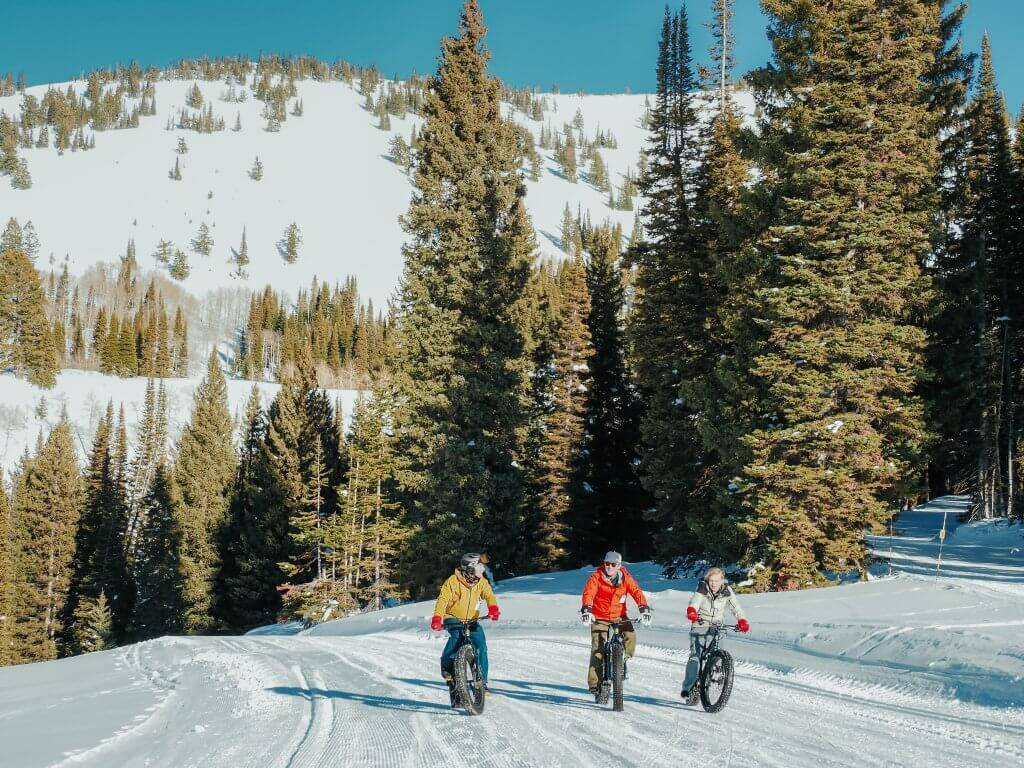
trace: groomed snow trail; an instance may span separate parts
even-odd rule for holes
[[[944,550],[971,567],[939,579],[917,559],[932,556],[942,504],[920,514],[903,539],[874,541],[876,552],[894,551],[894,576],[829,589],[741,596],[753,631],[724,640],[736,661],[736,681],[730,704],[716,716],[684,705],[678,695],[687,646],[686,603],[696,581],[664,579],[653,563],[630,565],[654,608],[655,626],[639,630],[638,657],[630,662],[624,713],[597,706],[584,687],[590,635],[577,619],[580,590],[591,569],[526,576],[497,584],[502,621],[485,625],[490,650],[492,695],[481,718],[452,710],[437,667],[444,636],[426,631],[432,603],[411,604],[331,622],[296,636],[279,626],[242,637],[168,638],[55,662],[0,669],[0,766],[18,768],[126,766],[132,768],[311,768],[333,766],[783,766],[1021,766],[1024,760],[1024,575],[1019,575],[1024,527],[989,523],[959,527]]]
[[[653,629],[642,634],[638,657],[630,663],[625,712],[596,706],[582,684],[588,649],[585,628],[535,633],[518,630],[490,632],[493,693],[481,718],[451,710],[436,668],[442,639],[420,631],[394,631],[351,637],[258,637],[153,641],[116,652],[144,684],[166,691],[159,704],[146,718],[101,743],[52,761],[16,762],[11,765],[112,766],[258,766],[262,768],[310,768],[318,766],[605,766],[612,764],[645,766],[710,765],[751,766],[957,766],[975,764],[1018,766],[1024,763],[1024,714],[1019,710],[993,709],[909,693],[899,688],[868,685],[808,671],[778,672],[756,664],[738,662],[734,693],[726,710],[714,716],[684,705],[678,697],[683,652],[657,645],[675,632]],[[740,654],[741,640],[729,644]]]

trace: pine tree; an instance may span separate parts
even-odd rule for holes
[[[176,150],[177,154],[182,155],[186,154],[188,151],[188,147],[186,142],[183,137],[179,137],[178,140]]]
[[[153,258],[160,264],[165,266],[169,265],[174,254],[174,247],[172,242],[167,240],[161,239],[158,244],[153,254]]]
[[[189,364],[188,341],[188,327],[183,313],[180,307],[176,310],[173,331],[173,357],[172,368],[174,376],[184,378],[188,377]]]
[[[204,256],[210,256],[214,243],[209,227],[204,221],[200,226],[196,236],[191,242],[193,251]]]
[[[186,95],[186,103],[191,107],[195,109],[200,109],[203,105],[203,95],[197,83],[193,83],[193,86],[188,91]]]
[[[743,551],[733,522],[741,512],[742,497],[734,481],[750,458],[745,448],[735,437],[749,426],[743,421],[737,422],[738,411],[733,408],[748,396],[749,352],[738,345],[735,331],[751,318],[742,315],[747,295],[757,290],[764,270],[755,267],[744,245],[750,235],[750,214],[746,190],[751,176],[749,161],[740,153],[742,123],[732,97],[732,71],[731,0],[717,0],[712,28],[713,43],[710,56],[715,65],[702,71],[709,119],[701,129],[705,155],[698,176],[697,229],[705,276],[703,287],[706,311],[703,359],[691,378],[680,387],[681,398],[695,405],[695,425],[704,448],[704,474],[698,503],[688,506],[658,538],[658,547],[664,554],[678,548],[677,541],[696,539],[705,559],[733,563]]]
[[[256,156],[253,165],[248,174],[251,179],[257,181],[261,180],[263,176],[263,166],[258,156]]]
[[[578,257],[582,257],[582,252],[574,249],[575,239],[578,229],[576,221],[571,212],[567,202],[564,208],[561,229],[560,245],[562,250],[569,256]]]
[[[359,596],[371,610],[383,609],[387,597],[401,597],[403,593],[397,582],[398,559],[409,534],[402,517],[401,506],[396,497],[396,481],[401,468],[401,462],[396,452],[396,439],[391,423],[393,396],[390,385],[382,382],[376,386],[370,400],[359,399],[353,414],[349,440],[349,478],[346,501],[350,498],[359,511],[363,532],[364,552],[355,556],[362,569],[355,581]]]
[[[259,389],[254,384],[246,409],[238,466],[233,483],[227,521],[221,541],[221,568],[218,578],[216,613],[220,623],[229,630],[239,632],[274,621],[280,608],[280,596],[276,588],[286,580],[279,563],[286,559],[288,550],[287,518],[280,506],[267,504],[266,489],[271,488],[263,445],[267,435],[267,419],[260,405]]]
[[[589,176],[590,183],[601,191],[610,192],[611,188],[606,167],[599,151],[595,150],[592,154]]]
[[[408,172],[411,162],[411,157],[410,150],[403,137],[399,134],[395,134],[389,146],[389,155],[392,161],[404,170]]]
[[[123,638],[132,607],[132,591],[125,557],[127,549],[125,539],[128,523],[127,500],[118,455],[112,402],[110,402],[95,434],[85,475],[85,499],[76,536],[76,549],[67,610],[69,616],[76,617],[80,610],[94,611],[101,593],[111,617],[112,638]],[[70,648],[73,653],[85,652],[77,643],[79,635],[72,631]],[[106,594],[111,595],[112,604],[107,603]]]
[[[143,499],[150,489],[156,467],[165,462],[167,442],[167,407],[166,390],[162,380],[158,389],[155,380],[148,379],[144,400],[142,419],[138,429],[138,444],[130,465],[125,467],[125,495],[129,512],[129,523],[126,536],[126,546],[130,560],[138,545],[138,532],[143,520]]]
[[[640,484],[635,464],[639,439],[639,403],[625,359],[626,342],[622,319],[625,301],[620,262],[620,237],[611,226],[600,226],[591,237],[590,257],[586,266],[586,280],[590,301],[586,322],[593,349],[589,362],[589,378],[584,397],[584,436],[582,442],[585,459],[578,468],[576,482],[583,488],[574,495],[571,517],[573,530],[572,551],[577,563],[592,563],[607,549],[616,549],[632,560],[642,560],[650,555],[650,532],[643,515],[651,501]]]
[[[24,377],[37,386],[48,388],[55,386],[57,369],[57,356],[50,326],[45,314],[43,292],[39,275],[26,254],[19,250],[6,249],[0,252],[0,368],[13,368],[16,376]]]
[[[12,664],[15,660],[13,650],[13,626],[15,618],[15,552],[14,543],[15,523],[2,472],[0,470],[0,667]]]
[[[23,158],[18,158],[16,162],[14,170],[11,174],[11,186],[16,189],[25,190],[31,188],[32,184],[32,180],[27,161]]]
[[[130,637],[135,640],[144,640],[171,634],[179,634],[186,629],[183,619],[184,609],[182,576],[180,566],[181,534],[175,520],[174,479],[161,462],[155,467],[149,489],[140,502],[142,512],[134,563],[137,597],[130,628]]]
[[[168,175],[171,180],[182,180],[182,175],[180,165],[180,159],[176,157],[174,167],[169,171]]]
[[[23,662],[56,659],[58,652],[58,643],[65,628],[62,621],[70,583],[72,563],[75,552],[75,537],[83,496],[82,483],[69,425],[62,420],[50,433],[35,455],[26,465],[18,482],[14,502],[16,563],[14,649],[16,660]]]
[[[157,320],[156,335],[156,348],[153,369],[153,375],[160,378],[165,378],[171,376],[171,356],[169,326],[166,312],[161,309]]]
[[[232,130],[235,132],[239,132],[242,130],[242,126],[240,116],[240,111],[236,115],[236,121]]]
[[[233,425],[228,408],[226,383],[215,349],[209,357],[206,376],[196,391],[190,422],[183,432],[178,445],[174,474],[180,500],[174,508],[176,526],[181,536],[180,564],[184,607],[183,625],[186,632],[193,634],[208,632],[215,627],[213,613],[215,580],[219,564],[218,543],[226,519],[230,488],[237,461],[232,441]]]
[[[575,141],[571,132],[566,134],[565,142],[557,156],[563,176],[571,183],[576,183],[578,179],[576,148]]]
[[[279,253],[286,263],[292,264],[297,261],[299,253],[299,248],[302,242],[301,232],[297,224],[293,222],[286,227],[282,237],[278,244]]]
[[[939,162],[920,82],[937,47],[938,5],[931,1],[908,2],[883,14],[868,0],[854,0],[807,15],[802,2],[776,2],[770,17],[775,63],[756,77],[764,118],[762,133],[773,162],[761,170],[779,208],[759,245],[776,268],[751,299],[756,326],[743,329],[747,335],[764,334],[750,371],[758,389],[744,419],[754,427],[739,437],[752,458],[736,484],[745,498],[738,526],[747,538],[749,560],[768,565],[758,573],[757,586],[764,589],[780,576],[805,583],[828,571],[867,570],[864,531],[886,520],[895,497],[919,468],[924,435],[921,404],[914,395],[925,333],[914,325],[929,295],[920,267],[930,245],[928,199]]]
[[[398,312],[398,421],[406,441],[402,451],[411,464],[403,479],[409,521],[421,529],[409,558],[417,562],[413,577],[419,590],[434,587],[461,548],[486,544],[500,570],[514,568],[511,558],[520,545],[522,474],[516,459],[525,427],[520,406],[525,393],[528,358],[517,310],[528,278],[534,245],[533,232],[522,201],[524,190],[519,175],[522,158],[515,127],[500,118],[500,83],[485,73],[487,55],[481,46],[485,30],[477,0],[467,0],[460,18],[460,37],[443,39],[438,74],[430,80],[424,112],[426,120],[416,161],[414,197],[403,223],[412,240],[404,250],[405,268]]]
[[[965,308],[973,328],[965,329],[969,345],[965,367],[969,372],[967,385],[970,401],[960,404],[969,419],[965,436],[973,471],[971,486],[985,518],[1005,513],[1013,498],[1010,463],[1016,438],[1012,422],[1019,380],[1016,374],[1020,364],[1014,319],[1022,316],[1021,276],[1024,272],[1024,256],[1014,235],[1019,230],[1021,214],[1013,209],[1019,182],[1015,174],[1010,128],[1003,99],[997,88],[989,38],[984,37],[977,89],[968,111],[968,148],[965,159],[965,212],[960,240],[961,264],[966,264],[969,290]],[[961,346],[965,340],[950,339]]]
[[[704,457],[702,447],[693,426],[695,408],[680,397],[680,387],[704,360],[705,306],[701,292],[704,276],[699,269],[696,227],[696,171],[700,154],[694,98],[696,83],[692,70],[686,10],[672,16],[666,8],[659,47],[656,102],[651,111],[647,156],[650,162],[637,183],[647,200],[643,211],[646,239],[635,246],[631,256],[636,265],[635,296],[630,331],[637,378],[643,406],[640,474],[645,488],[654,500],[649,516],[655,531],[676,531],[671,522],[696,502],[691,499]],[[696,549],[695,543],[679,536],[674,554]]]
[[[187,255],[180,249],[175,249],[171,262],[168,268],[169,275],[176,280],[183,281],[189,277],[191,269],[189,263]]]
[[[233,258],[235,265],[235,276],[245,280],[249,276],[246,268],[250,262],[248,253],[246,233],[246,229],[244,226],[240,245],[238,250],[233,252]]]
[[[85,597],[75,609],[70,627],[70,647],[74,654],[89,653],[113,648],[116,643],[112,623],[111,609],[105,594],[101,591],[98,598]]]
[[[567,263],[560,278],[561,305],[552,341],[551,372],[541,440],[537,461],[537,497],[534,505],[536,521],[529,527],[533,534],[531,565],[538,570],[550,570],[564,564],[573,546],[572,540],[577,534],[569,519],[574,483],[584,453],[584,417],[586,393],[590,385],[590,363],[593,353],[588,319],[592,309],[582,255]]]
[[[23,230],[19,222],[15,218],[11,217],[8,221],[3,233],[0,236],[0,251],[8,251],[13,250],[26,252],[25,245],[23,241]]]

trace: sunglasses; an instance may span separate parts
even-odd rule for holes
[[[608,561],[604,562],[604,567],[612,567],[616,568],[620,567],[621,564],[616,562],[607,562]]]

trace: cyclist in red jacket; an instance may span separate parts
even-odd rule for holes
[[[618,552],[610,551],[605,556],[603,565],[597,568],[588,580],[582,594],[581,618],[584,623],[590,625],[592,645],[588,674],[588,687],[594,695],[599,689],[603,664],[603,652],[611,622],[622,618],[626,612],[625,603],[628,595],[639,606],[641,621],[647,627],[650,623],[652,614],[645,595],[636,581],[622,565],[622,557]],[[627,659],[631,658],[636,648],[636,634],[631,622],[619,625],[618,630],[623,637]]]

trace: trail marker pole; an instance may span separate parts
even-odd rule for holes
[[[946,523],[948,511],[944,511],[942,526],[939,533],[940,546],[936,566],[936,580],[939,576],[939,572],[941,564],[942,551],[946,534]]]

